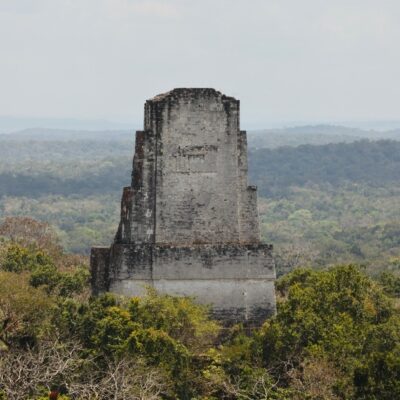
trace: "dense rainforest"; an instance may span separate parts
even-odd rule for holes
[[[310,131],[305,128],[249,133],[249,181],[258,186],[260,214],[263,240],[274,244],[279,275],[298,265],[322,266],[343,262],[355,262],[365,264],[372,275],[384,269],[397,269],[399,265],[400,209],[400,142],[393,140],[368,140],[369,131],[315,127]],[[130,178],[134,140],[133,133],[124,131],[97,133],[44,130],[30,130],[13,135],[0,135],[0,216],[29,216],[53,225],[67,251],[87,254],[93,244],[109,244],[116,230],[119,216],[119,206],[122,187],[130,184]],[[346,143],[309,144],[332,140],[333,136],[337,141],[346,138]],[[398,132],[394,131],[387,136],[397,137]]]
[[[307,134],[302,130],[269,132],[269,138],[257,133],[249,137],[249,165],[250,183],[258,185],[262,239],[274,244],[279,278],[277,282],[277,314],[260,327],[224,326],[210,318],[207,307],[196,305],[193,299],[162,296],[149,289],[146,298],[124,298],[107,294],[94,299],[90,295],[87,253],[92,244],[110,244],[118,222],[121,188],[129,184],[133,149],[133,135],[124,131],[98,135],[88,132],[27,131],[13,136],[0,135],[0,400],[46,400],[50,391],[58,392],[60,400],[90,399],[141,400],[160,399],[225,400],[390,400],[400,398],[400,168],[400,142],[392,140],[366,140],[362,131],[341,131],[341,136],[328,128]]]
[[[60,399],[103,399],[126,400],[146,399],[307,400],[333,399],[392,400],[400,397],[400,278],[391,273],[384,273],[374,280],[356,265],[338,265],[320,271],[306,268],[297,268],[277,281],[278,313],[259,328],[238,326],[224,327],[209,318],[207,308],[195,304],[192,299],[159,295],[150,289],[145,297],[123,298],[108,294],[95,298],[89,297],[87,259],[64,253],[56,235],[47,224],[28,219],[7,218],[0,227],[0,398],[8,400],[46,400],[49,392],[61,394]]]

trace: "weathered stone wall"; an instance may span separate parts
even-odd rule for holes
[[[112,246],[112,256],[113,262],[110,267],[110,284],[107,290],[126,295],[144,295],[147,286],[153,286],[162,293],[194,296],[203,304],[214,304],[213,314],[218,317],[228,318],[231,322],[245,321],[249,324],[254,324],[261,319],[272,314],[275,309],[275,299],[273,286],[275,277],[274,265],[271,253],[272,249],[271,245],[196,245],[181,247],[162,245],[151,246],[147,245],[117,245]]]
[[[147,101],[145,107],[145,131],[137,131],[131,188],[125,188],[121,208],[121,224],[117,237],[117,242],[132,243],[154,242],[172,244],[254,242],[259,240],[259,231],[255,188],[247,187],[247,148],[246,133],[239,130],[239,101],[211,89],[192,90],[180,89]]]
[[[254,186],[248,186],[248,179],[247,142],[247,135],[245,131],[241,131],[238,140],[238,178],[240,194],[239,211],[240,241],[244,243],[257,243],[260,238],[259,220],[257,202],[257,188]]]
[[[197,243],[226,243],[239,241],[238,199],[238,157],[237,152],[238,132],[238,101],[228,98],[213,90],[193,91],[188,90],[157,98],[147,103],[147,107],[155,111],[156,130],[158,139],[157,152],[156,224],[156,243],[188,244]]]
[[[145,105],[144,131],[137,131],[131,186],[124,188],[121,203],[121,219],[114,243],[109,250],[93,248],[91,258],[94,292],[109,291],[130,295],[142,295],[146,283],[165,293],[195,296],[199,302],[212,304],[214,315],[229,321],[260,321],[275,310],[275,297],[273,285],[275,274],[271,246],[260,244],[256,188],[247,184],[247,145],[246,132],[239,130],[239,101],[211,89],[176,89],[147,101]]]

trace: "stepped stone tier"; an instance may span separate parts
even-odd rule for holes
[[[258,324],[275,312],[275,293],[274,288],[275,272],[271,245],[260,243],[256,187],[247,185],[247,147],[246,132],[239,129],[239,101],[212,89],[188,89],[182,88],[159,95],[145,102],[144,131],[137,131],[131,185],[123,189],[121,205],[121,219],[112,247],[93,247],[91,253],[92,286],[94,294],[107,291],[130,296],[143,294],[147,285],[152,286],[162,293],[177,295],[192,296],[200,303],[210,304],[214,316],[228,323],[242,322],[248,325]]]

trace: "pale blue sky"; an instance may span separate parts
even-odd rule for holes
[[[175,87],[213,87],[242,100],[242,126],[267,126],[278,121],[322,122],[400,119],[400,1],[392,0],[96,0],[0,0],[0,115],[59,118],[106,119],[116,121],[142,121],[143,100]]]

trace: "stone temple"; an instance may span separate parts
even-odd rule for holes
[[[91,253],[92,286],[94,294],[107,291],[130,296],[142,295],[149,284],[161,293],[194,297],[198,302],[209,304],[213,315],[227,323],[242,322],[248,325],[256,325],[275,312],[275,293],[274,288],[275,272],[271,245],[260,243],[256,187],[247,185],[247,133],[239,128],[239,101],[213,89],[181,88],[159,95],[145,102],[144,131],[137,131],[131,185],[124,188],[121,203],[121,219],[114,241],[110,247],[93,247]]]

